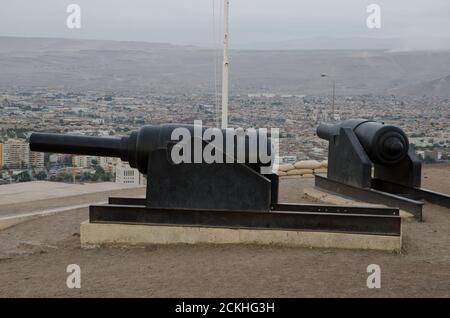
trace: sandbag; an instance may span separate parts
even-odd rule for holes
[[[296,168],[291,164],[281,164],[283,165],[279,165],[278,170],[278,171],[282,171],[287,172]]]
[[[318,169],[314,169],[314,173],[317,174],[323,173],[327,173],[327,168],[320,168]]]
[[[304,161],[300,161],[294,164],[294,167],[297,169],[317,169],[322,167],[322,164],[316,160],[306,160]]]
[[[320,162],[322,163],[321,164],[323,168],[327,168],[328,166],[328,160],[324,160]]]
[[[303,175],[304,174],[312,174],[314,170],[312,169],[295,169],[298,173]]]
[[[288,170],[287,175],[299,175],[303,174],[300,172],[302,171],[298,169],[294,169],[289,171]]]

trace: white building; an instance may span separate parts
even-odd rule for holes
[[[44,153],[42,152],[37,152],[29,151],[29,163],[30,167],[38,169],[43,169],[44,167]]]
[[[73,156],[72,159],[72,165],[75,167],[83,167],[81,168],[91,167],[92,163],[92,160],[96,160],[98,158],[94,156]]]
[[[4,144],[0,145],[0,156],[3,156],[0,159],[0,165],[6,166],[10,169],[18,169],[32,167],[32,168],[43,169],[44,167],[44,153],[38,152],[33,152],[29,150],[29,144],[25,140],[19,139],[10,139]]]
[[[25,140],[15,139],[9,139],[3,146],[3,161],[2,159],[4,165],[11,169],[18,169],[23,168],[28,166],[29,162],[29,144]]]
[[[118,183],[134,184],[138,185],[142,185],[146,184],[146,180],[145,178],[137,169],[131,168],[127,162],[120,161],[117,163],[116,170],[116,177],[115,182]]]
[[[103,168],[105,172],[113,174],[116,172],[116,167],[120,160],[119,158],[103,157],[98,157],[97,160],[99,166]]]
[[[49,162],[55,164],[59,163],[64,162],[64,161],[68,155],[66,154],[51,154],[49,157]]]

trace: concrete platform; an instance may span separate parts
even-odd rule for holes
[[[86,183],[77,183],[75,184],[69,183],[42,181],[33,181],[31,182],[27,182],[3,185],[0,186],[0,205],[14,204],[33,201],[44,200],[89,194],[103,192],[118,190],[130,189],[143,187],[142,185],[126,184],[110,182]]]
[[[362,235],[358,234],[276,230],[218,228],[208,227],[171,226],[91,223],[87,221],[81,224],[80,232],[81,246],[87,248],[109,246],[136,246],[178,244],[243,244],[276,245],[298,247],[334,248],[353,249],[378,250],[401,252],[401,236]]]
[[[82,209],[86,209],[92,204],[81,204],[79,205],[71,206],[45,210],[37,211],[4,217],[0,217],[0,231],[24,222],[30,221],[42,217],[49,216],[59,214],[59,213],[70,212]],[[99,202],[96,204],[101,204],[105,202]]]

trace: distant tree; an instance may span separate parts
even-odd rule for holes
[[[100,166],[95,166],[95,173],[99,174],[100,175],[106,174],[105,173],[104,169]]]
[[[70,182],[72,179],[72,175],[70,173],[64,172],[59,172],[56,177],[56,181],[61,182]]]
[[[101,179],[101,181],[108,182],[112,181],[112,175],[108,173],[109,174],[104,174]]]
[[[91,174],[87,172],[84,172],[82,178],[82,180],[86,181],[90,181],[91,179]]]
[[[28,171],[25,171],[17,175],[17,181],[20,182],[26,182],[31,181],[31,177]]]
[[[26,135],[24,131],[22,130],[18,130],[16,133],[17,138],[24,139],[26,138]]]
[[[35,176],[36,179],[39,180],[45,180],[47,179],[47,175],[45,171],[39,171]]]
[[[98,181],[99,177],[99,175],[95,173],[92,175],[91,174],[90,180],[95,182]]]

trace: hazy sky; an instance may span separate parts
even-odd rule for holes
[[[223,4],[223,0],[0,0],[0,35],[14,36],[78,38],[167,42],[181,44],[212,45],[215,35],[217,43],[219,32],[213,33],[213,2],[214,4],[217,24],[221,23],[218,18],[219,11]],[[450,37],[450,0],[251,0],[231,0],[231,44],[239,45],[245,43],[282,41],[300,38],[322,36],[342,37],[349,36],[376,37],[397,37],[415,39]],[[66,7],[72,3],[80,4],[82,11],[82,28],[78,30],[71,30],[66,27]],[[382,29],[368,29],[366,25],[367,14],[366,9],[371,2],[381,5]]]

